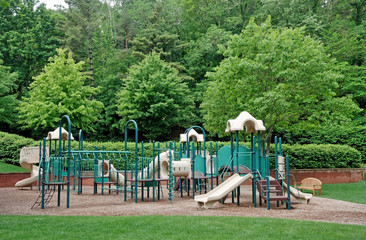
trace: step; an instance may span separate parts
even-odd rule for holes
[[[287,201],[288,200],[287,197],[283,196],[270,196],[270,201]]]
[[[268,192],[273,193],[281,193],[284,191],[281,189],[270,189],[270,191]],[[263,193],[264,191],[266,194],[267,190],[268,189],[263,189]]]

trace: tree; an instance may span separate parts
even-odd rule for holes
[[[223,135],[226,125],[226,121],[231,118],[235,118],[241,111],[249,111],[255,118],[263,120],[267,130],[265,134],[266,140],[269,146],[273,129],[277,126],[308,128],[326,124],[334,124],[350,120],[359,109],[350,96],[339,98],[335,97],[335,90],[337,86],[337,79],[342,77],[333,70],[335,60],[329,58],[325,53],[324,48],[320,42],[306,36],[303,28],[287,29],[278,30],[271,28],[270,17],[263,25],[256,25],[253,18],[241,34],[232,36],[227,47],[221,49],[225,58],[215,70],[207,75],[211,82],[206,92],[202,105],[206,127],[209,131]]]
[[[152,53],[145,58],[140,64],[131,67],[127,78],[125,79],[124,86],[118,94],[117,99],[118,114],[122,117],[121,123],[122,127],[130,118],[136,120],[140,127],[139,128],[145,139],[154,139],[159,137],[161,139],[171,139],[170,135],[173,129],[189,126],[193,113],[193,101],[188,90],[187,86],[178,75],[178,71],[167,64],[166,62],[162,61],[156,53]]]
[[[32,77],[38,75],[46,63],[49,57],[53,56],[56,52],[56,48],[60,46],[60,42],[59,38],[63,35],[56,30],[56,24],[57,14],[50,10],[46,9],[44,3],[35,8],[36,0],[8,0],[10,7],[0,7],[0,56],[4,61],[4,66],[11,67],[11,71],[19,73],[16,83],[17,87],[13,88],[13,93],[16,93],[18,98],[25,95],[27,88],[32,81]]]
[[[279,27],[289,27],[293,28],[300,27],[305,27],[305,31],[313,37],[318,37],[320,34],[324,26],[324,16],[325,18],[324,9],[327,1],[319,0],[283,0],[279,1],[275,0],[262,0],[262,5],[258,14],[258,18],[265,20],[269,14],[272,18],[272,25]]]
[[[192,41],[189,48],[187,49],[187,53],[184,57],[187,72],[194,80],[190,82],[189,87],[193,89],[195,104],[198,109],[202,102],[203,97],[202,93],[205,91],[207,84],[207,80],[205,77],[206,72],[213,71],[213,68],[217,66],[223,58],[222,54],[218,53],[218,45],[224,45],[230,39],[231,33],[212,25],[203,36],[195,41]],[[202,117],[199,115],[195,122],[198,124],[202,124]]]
[[[93,88],[83,85],[88,76],[81,71],[83,67],[84,62],[75,63],[70,52],[61,49],[57,49],[58,54],[49,59],[49,63],[44,67],[44,71],[35,78],[29,89],[29,96],[23,98],[18,109],[21,121],[25,128],[32,128],[46,132],[58,125],[61,116],[67,114],[72,121],[73,126],[87,130],[92,130],[90,124],[96,121],[103,106],[102,103],[96,100],[90,100],[91,96],[97,93],[98,88]]]
[[[16,87],[17,74],[15,73],[10,73],[9,68],[2,65],[2,60],[0,60],[0,80],[1,78],[0,85],[0,126],[2,126],[0,130],[5,130],[5,127],[11,125],[15,122],[14,120],[16,115],[15,110],[17,103],[16,96],[11,94],[11,93],[15,91],[11,90]]]
[[[64,18],[61,24],[61,28],[65,33],[66,36],[64,40],[64,44],[68,47],[75,53],[78,60],[84,60],[88,59],[89,68],[90,74],[90,86],[93,87],[95,86],[94,82],[93,49],[94,47],[93,36],[99,27],[99,18],[98,11],[102,4],[97,0],[64,0],[68,5],[68,9],[64,13]]]

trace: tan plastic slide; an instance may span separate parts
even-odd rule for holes
[[[170,154],[174,155],[174,152],[169,153],[169,151],[166,151],[159,154],[159,161],[158,160],[158,155],[157,158],[156,156],[154,161],[150,162],[149,167],[144,168],[143,172],[143,176],[140,172],[138,175],[138,178],[152,178],[153,174],[153,170],[155,169],[155,173],[158,169],[158,162],[161,162],[160,163],[160,178],[163,179],[169,179],[169,156]],[[191,170],[191,165],[190,160],[191,159],[187,158],[185,159],[181,159],[181,161],[172,161],[172,175],[175,177],[181,177],[186,178],[190,176]]]
[[[33,183],[37,182],[39,175],[39,167],[33,164],[38,163],[39,163],[39,147],[24,147],[21,149],[20,156],[20,163],[21,167],[30,171],[31,173],[31,177],[18,181],[15,185],[15,187],[30,187],[32,188]],[[46,154],[47,156],[48,154],[48,150]]]
[[[111,179],[109,179],[113,182],[117,182],[117,174],[118,176],[118,186],[124,186],[124,181],[125,181],[124,177],[120,172],[119,174],[115,168],[114,168],[113,164],[110,164],[110,169]],[[104,162],[104,173],[105,173],[104,177],[108,177],[109,162],[110,161],[106,160]],[[99,167],[98,170],[98,177],[102,177],[101,167]],[[98,164],[101,165],[103,161],[102,160],[98,160]]]
[[[313,195],[308,193],[304,193],[298,190],[297,189],[290,186],[290,191],[291,195],[295,197],[296,198],[300,198],[306,200],[307,205],[308,204],[312,198],[313,196]],[[288,184],[284,183],[283,184],[284,189],[287,189],[287,185]]]
[[[214,203],[220,200],[226,196],[232,191],[236,188],[238,187],[244,182],[249,179],[252,179],[252,174],[248,174],[244,176],[241,176],[237,173],[233,175],[221,184],[212,190],[208,193],[203,195],[195,196],[195,200],[198,208],[205,207],[203,208],[208,209],[212,207]]]
[[[169,163],[169,151],[166,151],[159,154],[160,168],[161,169],[160,176],[161,179],[168,179],[169,177],[168,169]],[[140,172],[138,175],[138,178],[141,179],[152,178],[153,174],[153,170],[155,170],[155,173],[158,169],[158,156],[156,156],[154,160],[155,161],[150,162],[149,167],[145,167],[143,171],[143,176]],[[154,165],[155,163],[155,167]]]

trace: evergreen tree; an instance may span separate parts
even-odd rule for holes
[[[93,37],[97,30],[99,32],[100,17],[98,13],[101,7],[101,3],[97,0],[64,0],[68,5],[67,11],[64,11],[64,17],[62,22],[61,20],[60,29],[65,32],[65,37],[64,42],[65,46],[71,49],[71,51],[75,53],[77,60],[88,60],[90,75],[90,86],[93,87],[95,86],[94,79],[94,56],[93,58],[94,50],[94,44]]]
[[[139,64],[130,68],[129,74],[124,83],[124,86],[118,94],[118,98],[117,105],[118,109],[117,113],[122,117],[121,127],[130,119],[136,120],[139,125],[139,129],[145,139],[153,140],[157,138],[163,140],[171,139],[171,134],[173,130],[183,130],[191,124],[191,120],[194,115],[193,111],[193,101],[186,85],[178,75],[178,71],[170,66],[165,62],[161,60],[157,54],[153,53],[149,55]]]

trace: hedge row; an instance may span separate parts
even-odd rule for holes
[[[294,145],[282,144],[283,155],[290,155],[290,169],[297,169],[328,168],[355,168],[360,167],[361,161],[361,153],[357,150],[349,146],[345,145],[319,144],[321,145],[312,144],[304,145]],[[25,146],[36,146],[40,143],[31,139],[22,137],[17,135],[0,132],[0,157],[1,161],[16,163],[18,163],[20,149]],[[100,150],[104,146],[106,150],[115,151],[119,151],[124,150],[124,142],[84,142],[84,150],[93,150],[96,145]],[[151,157],[153,145],[152,143],[144,143],[144,157]],[[134,152],[135,147],[135,143],[129,142],[127,148],[128,151]],[[78,144],[75,140],[72,144],[72,149],[77,149]],[[160,143],[161,150],[166,148],[166,143]],[[138,144],[139,156],[141,156],[141,143]],[[229,142],[221,142],[217,145],[229,145]],[[271,153],[274,153],[274,143],[271,146]],[[210,145],[208,142],[205,147],[208,151]],[[272,169],[274,165],[272,161],[271,165]],[[175,147],[178,149],[178,142]],[[215,144],[213,144],[213,148],[215,149]],[[157,148],[157,142],[155,147]]]
[[[326,168],[359,168],[362,162],[361,157],[361,153],[357,150],[349,146],[345,145],[320,144],[318,145],[314,144],[302,145],[291,145],[283,144],[282,147],[283,155],[289,155],[289,167],[292,169],[303,169]],[[273,161],[270,166],[273,168],[275,163]],[[271,147],[271,152],[274,152],[274,146]]]
[[[37,142],[32,139],[23,137],[15,134],[11,134],[3,132],[0,132],[0,161],[14,164],[19,165],[19,156],[21,148],[25,146],[37,146]]]
[[[304,131],[300,131],[296,133],[285,131],[287,130],[279,130],[278,134],[282,137],[283,142],[291,144],[334,144],[347,145],[352,147],[356,149],[361,153],[363,162],[366,163],[366,126],[357,126],[351,125],[349,126],[334,126],[321,128],[316,130]]]

